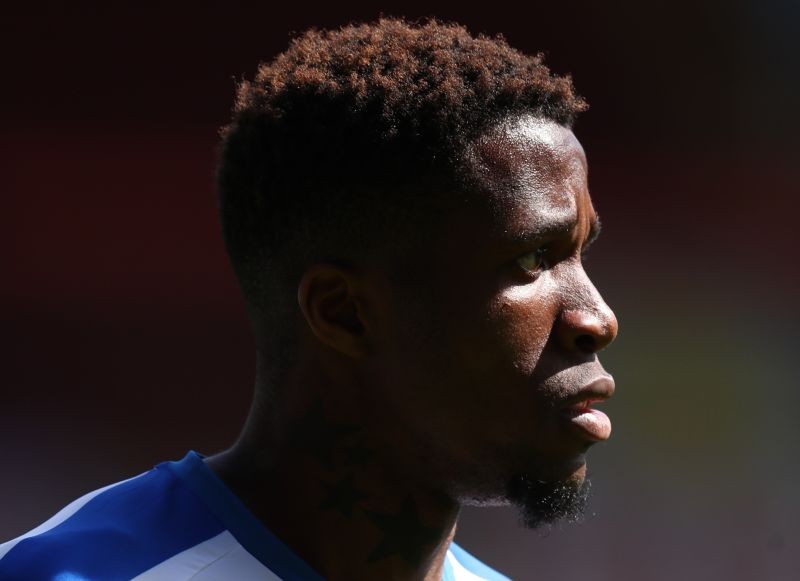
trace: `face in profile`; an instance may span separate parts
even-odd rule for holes
[[[432,487],[442,487],[466,504],[518,504],[530,526],[574,515],[586,494],[586,449],[611,435],[607,416],[593,408],[613,393],[613,382],[596,355],[616,337],[617,321],[582,267],[582,256],[600,228],[588,191],[586,157],[572,131],[553,122],[525,116],[498,125],[470,144],[465,153],[465,168],[474,190],[441,226],[440,231],[419,250],[412,285],[393,295],[395,317],[388,327],[389,348],[380,356],[379,405],[386,426],[400,426],[392,439],[407,443],[391,453],[398,469],[424,466]]]

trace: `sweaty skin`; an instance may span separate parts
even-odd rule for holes
[[[590,384],[601,385],[609,397],[614,383],[599,363],[597,355],[617,334],[617,321],[581,266],[581,254],[600,229],[588,191],[586,154],[571,131],[553,122],[523,115],[505,120],[471,143],[464,153],[464,167],[474,187],[458,199],[434,238],[425,237],[413,254],[414,272],[394,272],[389,264],[365,264],[350,268],[318,263],[307,270],[298,286],[297,357],[284,385],[274,388],[259,383],[249,418],[236,445],[206,461],[266,526],[327,579],[440,580],[446,551],[455,531],[459,507],[465,504],[509,504],[508,485],[518,475],[579,487],[585,476],[585,451],[597,440],[573,421],[564,409],[584,397],[578,392]]]

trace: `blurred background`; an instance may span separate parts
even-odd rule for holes
[[[0,214],[0,455],[0,541],[26,532],[79,495],[196,450],[209,455],[231,444],[247,411],[254,374],[253,342],[217,225],[213,180],[218,128],[227,122],[236,81],[285,48],[293,31],[339,25],[384,14],[457,20],[474,32],[500,33],[525,53],[543,51],[554,72],[571,74],[591,106],[574,128],[589,154],[591,192],[605,228],[585,267],[621,321],[619,339],[603,354],[604,366],[617,377],[617,396],[605,406],[614,421],[614,437],[589,453],[595,493],[588,523],[542,534],[521,529],[511,509],[466,509],[456,539],[488,564],[519,580],[750,580],[796,580],[800,557],[800,503],[797,497],[800,393],[793,342],[800,318],[798,311],[800,68],[800,4],[788,0],[530,3],[468,6],[430,2],[371,6],[209,2],[33,2],[4,7],[0,104],[0,155],[3,210]]]

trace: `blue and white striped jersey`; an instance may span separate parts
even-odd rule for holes
[[[0,581],[195,581],[317,581],[323,578],[270,532],[205,464],[198,453],[190,451],[182,460],[162,463],[140,475],[91,492],[74,501],[40,526],[15,539],[0,545]],[[445,563],[443,581],[509,580],[451,542]]]

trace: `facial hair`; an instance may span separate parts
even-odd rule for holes
[[[508,481],[506,493],[507,497],[520,510],[521,522],[526,528],[535,529],[561,522],[570,523],[576,523],[582,520],[589,496],[590,482],[587,478],[579,482],[572,480],[548,481],[533,478],[526,474],[517,474]]]

